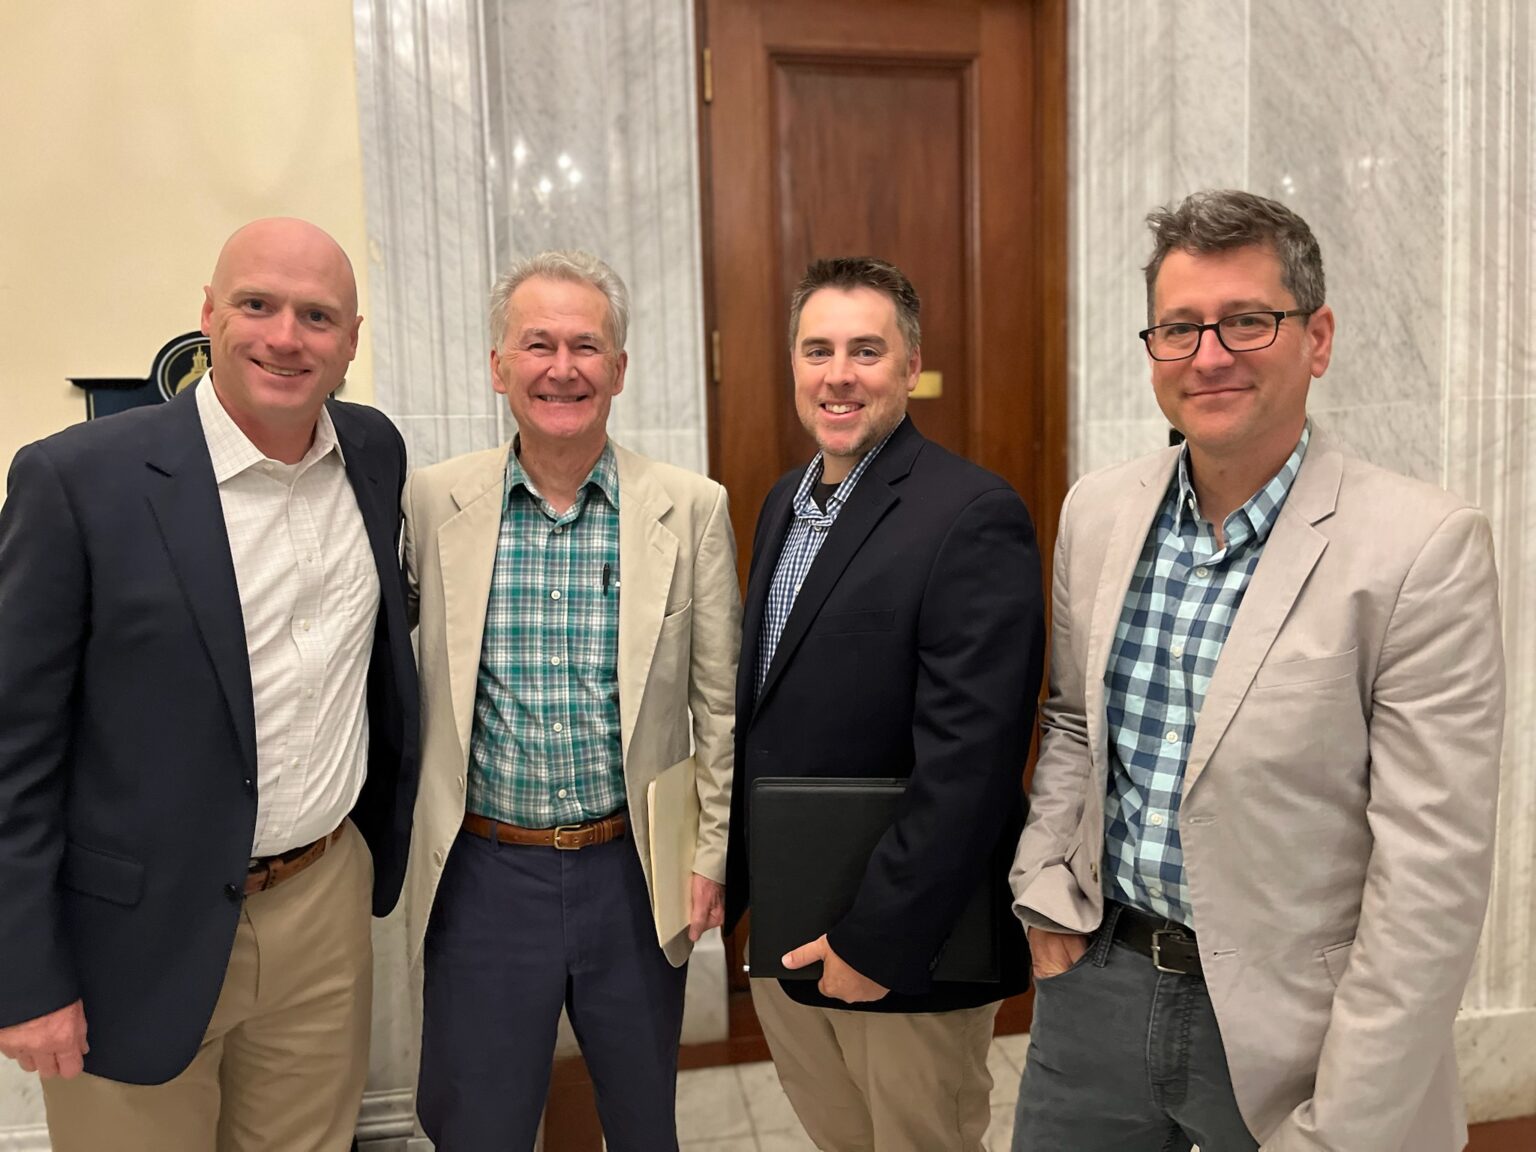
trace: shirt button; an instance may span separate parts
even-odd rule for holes
[[[306,688],[303,692],[304,698],[311,699],[314,697],[315,693],[314,689],[310,688]]]
[[[1166,741],[1171,744],[1178,743],[1180,738],[1179,733],[1175,730],[1169,730],[1166,735]]]
[[[290,767],[296,768],[300,765],[300,760],[297,756],[290,759]]]
[[[1154,896],[1159,896],[1163,895],[1164,889],[1160,884],[1153,883],[1148,885],[1148,893]]]
[[[1149,823],[1154,826],[1161,826],[1165,823],[1162,813],[1154,812],[1149,815]]]
[[[1171,654],[1175,659],[1182,658],[1184,652],[1184,646],[1181,644],[1174,644],[1171,649]]]
[[[308,620],[300,620],[299,625],[302,631],[310,631],[310,624]]]
[[[558,535],[563,533],[565,529],[563,525],[556,525],[553,530],[554,534]]]
[[[558,590],[551,590],[551,599],[557,600],[561,598],[561,592]]]
[[[793,588],[794,593],[797,595],[801,588],[800,584],[795,584]]]
[[[567,790],[563,788],[558,790],[557,795],[560,798],[565,798],[567,795]]]
[[[1200,566],[1195,571],[1195,576],[1200,579],[1206,579],[1210,575],[1208,567]]]
[[[563,725],[559,722],[553,723],[553,731],[557,732],[561,732],[563,729]]]
[[[550,663],[554,666],[559,666],[561,662],[560,658],[557,656],[551,658]]]

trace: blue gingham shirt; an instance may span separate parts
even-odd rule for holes
[[[816,504],[811,494],[824,473],[824,459],[819,452],[807,467],[793,500],[793,518],[786,535],[770,585],[760,630],[754,695],[760,693],[767,676],[776,648],[801,586],[832,527],[860,479],[894,433],[895,428],[865,454],[838,486],[822,510]]]
[[[619,598],[619,485],[615,455],[607,445],[568,510],[558,514],[522,468],[514,449],[507,464],[502,517],[479,666],[467,786],[468,811],[524,827],[539,828],[584,822],[610,814],[625,804],[617,673]]]
[[[1193,927],[1193,914],[1185,875],[1178,819],[1189,747],[1212,675],[1267,540],[1302,463],[1310,437],[1310,424],[1278,474],[1223,522],[1224,547],[1218,547],[1212,526],[1201,517],[1189,474],[1187,445],[1179,457],[1177,473],[1138,559],[1118,624],[1106,674],[1109,769],[1105,816],[1105,894],[1109,898]]]

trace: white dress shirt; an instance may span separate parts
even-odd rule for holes
[[[198,383],[196,399],[217,482],[238,587],[252,680],[257,756],[257,813],[252,856],[274,855],[310,843],[335,829],[355,804],[365,778],[368,741],[366,682],[379,602],[378,572],[329,413],[322,409],[312,446],[296,465],[265,458],[237,426],[217,396],[209,373]]]

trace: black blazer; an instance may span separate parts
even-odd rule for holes
[[[183,1070],[196,1052],[220,991],[237,923],[255,823],[257,778],[253,700],[241,607],[221,506],[192,388],[171,402],[77,425],[21,450],[14,459],[0,527],[0,1026],[33,1018],[83,998],[89,1037],[86,1071],[130,1083],[163,1083]],[[398,549],[405,450],[389,419],[367,406],[328,403],[379,573],[380,607],[368,679],[369,743],[367,781],[352,815],[374,855],[373,913],[385,914],[397,900],[403,879],[418,770],[418,702]]]
[[[1006,481],[924,439],[908,419],[899,427],[858,483],[802,584],[760,694],[754,690],[760,631],[770,582],[792,517],[792,501],[804,470],[784,475],[767,497],[755,530],[737,692],[736,770],[728,854],[726,928],[732,928],[746,909],[749,893],[746,807],[754,779],[765,776],[910,777],[898,820],[878,844],[851,912],[827,934],[832,948],[858,971],[893,990],[873,1005],[849,1005],[821,997],[812,981],[784,981],[786,992],[803,1003],[881,1011],[939,1011],[984,1004],[1025,989],[1030,978],[1027,947],[1007,892],[1007,872],[1025,819],[1022,785],[1042,671],[1044,628],[1040,561],[1026,507]],[[970,892],[989,868],[997,883],[1005,971],[999,985],[932,982],[930,968]]]

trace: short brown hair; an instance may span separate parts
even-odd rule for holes
[[[1147,215],[1147,223],[1155,238],[1154,252],[1145,268],[1147,292],[1148,323],[1154,323],[1154,288],[1165,255],[1176,249],[1195,254],[1208,254],[1251,245],[1270,245],[1276,253],[1282,265],[1282,284],[1293,295],[1298,308],[1313,312],[1325,304],[1325,282],[1322,258],[1318,242],[1304,219],[1277,201],[1239,190],[1205,190],[1190,194],[1176,208],[1158,208]]]
[[[792,354],[803,307],[810,296],[821,289],[830,288],[847,291],[862,287],[871,289],[889,298],[894,305],[897,327],[905,342],[908,355],[920,347],[921,340],[919,320],[920,298],[907,276],[897,266],[873,257],[862,256],[818,259],[811,264],[792,294],[789,321],[789,338]]]

